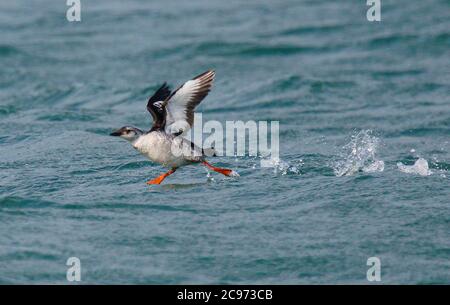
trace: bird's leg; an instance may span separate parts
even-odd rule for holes
[[[147,184],[159,184],[168,176],[172,174],[176,171],[176,168],[172,168],[167,172],[163,174],[158,177],[151,180],[147,181]]]
[[[212,165],[206,161],[201,162],[206,166],[212,170],[222,174],[226,176],[239,176],[238,173],[230,169],[228,169],[216,167]]]

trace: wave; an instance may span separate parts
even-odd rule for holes
[[[440,127],[419,127],[415,128],[410,128],[406,130],[391,134],[393,135],[398,136],[435,136],[440,135],[447,136],[450,132],[450,128]],[[444,124],[448,122],[444,121],[443,121]]]
[[[24,198],[13,196],[9,196],[1,198],[0,199],[0,209],[5,208],[38,208],[52,206],[56,204],[52,202],[29,198]]]
[[[302,46],[291,44],[286,44],[274,45],[238,42],[205,42],[197,45],[194,50],[195,54],[207,54],[213,56],[250,56],[254,57],[263,56],[283,56],[303,53],[326,52],[324,51],[336,50],[339,46],[331,46],[327,45],[323,46]]]
[[[416,41],[419,37],[418,35],[400,34],[394,33],[396,34],[391,34],[383,36],[375,37],[372,38],[367,41],[368,46],[372,48],[381,47],[391,46],[395,44],[404,44],[404,43]]]
[[[322,34],[341,31],[342,30],[348,27],[349,26],[344,24],[328,25],[324,25],[320,24],[322,25],[312,26],[307,26],[293,27],[282,31],[277,35],[285,35],[289,36],[290,35],[311,34]]]
[[[413,76],[425,73],[427,71],[424,69],[396,69],[398,70],[391,69],[387,69],[389,70],[373,71],[372,70],[371,75],[375,77],[396,77],[409,76]]]
[[[9,45],[0,45],[0,57],[4,57],[9,56],[20,54],[23,52],[19,50],[19,49],[13,46]]]
[[[5,116],[8,115],[13,114],[17,112],[17,108],[15,106],[11,105],[0,105],[0,116],[5,115]]]

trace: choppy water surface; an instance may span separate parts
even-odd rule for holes
[[[21,1],[0,2],[0,283],[66,283],[66,259],[74,255],[82,260],[82,283],[366,283],[367,257],[376,256],[382,260],[382,283],[450,283],[450,97],[450,7],[448,1],[382,1],[382,22],[367,22],[365,1],[181,1],[82,1],[82,22],[67,23],[65,1]],[[151,119],[145,111],[146,99],[163,80],[177,84],[211,67],[218,75],[212,92],[199,108],[205,120],[278,120],[280,124],[281,160],[272,160],[275,168],[261,168],[258,157],[219,157],[214,163],[238,170],[240,179],[225,178],[195,166],[183,168],[159,186],[149,187],[144,183],[164,170],[138,154],[127,143],[108,136],[110,130],[129,124],[148,129]]]

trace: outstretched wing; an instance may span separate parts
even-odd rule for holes
[[[194,109],[206,96],[209,92],[215,76],[215,72],[213,70],[209,70],[188,81],[181,86],[168,97],[164,103],[167,113],[166,118],[165,131],[169,133],[180,134],[188,130],[192,127],[194,119]]]
[[[166,112],[164,102],[171,94],[170,89],[165,82],[149,99],[147,105],[147,109],[153,117],[153,124],[151,130],[160,129],[164,128],[166,120]]]

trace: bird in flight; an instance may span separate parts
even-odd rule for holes
[[[206,161],[206,157],[215,156],[214,148],[203,149],[181,136],[191,128],[194,122],[194,111],[196,106],[206,97],[210,90],[216,73],[212,69],[201,74],[186,82],[176,90],[172,92],[165,82],[149,99],[147,105],[147,109],[150,113],[153,119],[153,125],[149,131],[145,132],[135,127],[125,126],[111,133],[110,135],[120,137],[130,142],[135,149],[152,161],[170,169],[158,177],[148,181],[147,184],[159,184],[168,176],[174,173],[179,167],[191,164],[202,164],[212,170],[220,173],[226,176],[239,176],[237,172],[229,169],[221,168],[214,166]]]

